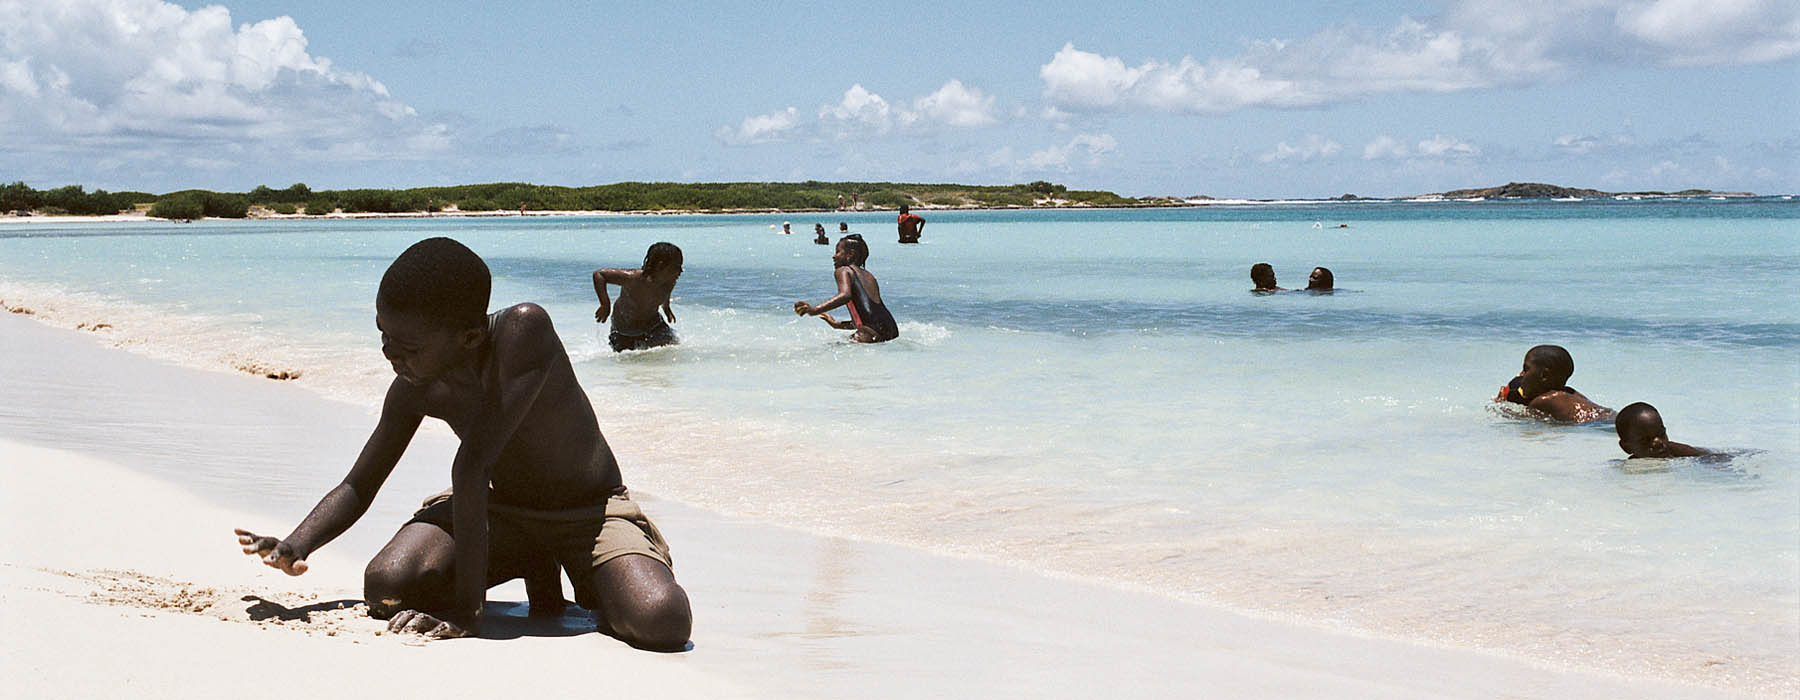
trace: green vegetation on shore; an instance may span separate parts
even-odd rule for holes
[[[20,182],[0,187],[0,213],[19,211],[53,214],[114,214],[149,204],[149,216],[185,220],[206,217],[245,218],[255,209],[275,214],[408,213],[446,211],[691,211],[714,212],[751,211],[825,211],[850,208],[895,209],[902,205],[917,207],[999,207],[1140,206],[1168,203],[1163,200],[1138,200],[1103,191],[1068,190],[1065,186],[1043,181],[1005,186],[809,181],[796,183],[654,183],[632,182],[583,187],[503,183],[400,189],[313,190],[301,182],[279,191],[263,185],[243,194],[188,190],[164,194],[85,192],[77,185],[39,192]]]
[[[146,208],[148,216],[178,220],[278,215],[323,214],[531,211],[716,212],[891,210],[905,204],[917,208],[1011,208],[1183,206],[1197,202],[1181,197],[1127,198],[1108,191],[1074,190],[1046,181],[997,186],[871,182],[805,182],[673,183],[628,182],[582,187],[503,183],[400,189],[313,190],[302,182],[277,190],[264,185],[243,193],[185,190],[168,193],[86,191],[81,185],[71,185],[40,191],[20,182],[0,186],[0,213],[106,215]],[[1626,195],[1692,197],[1713,195],[1754,196],[1700,189],[1677,191],[1615,193],[1534,183],[1510,183],[1497,187],[1451,190],[1433,196],[1454,199],[1600,198]],[[1346,194],[1333,199],[1347,201],[1378,199]]]

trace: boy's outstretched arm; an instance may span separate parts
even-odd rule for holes
[[[849,275],[853,274],[847,266],[835,269],[834,274],[838,287],[837,293],[829,299],[816,306],[807,303],[803,301],[796,303],[794,308],[797,314],[818,316],[850,302],[852,297],[851,284]]]
[[[377,425],[344,481],[327,493],[303,521],[284,539],[257,535],[241,528],[234,529],[244,553],[260,556],[265,564],[295,576],[307,571],[306,557],[345,531],[365,513],[417,430],[424,416],[416,401],[414,387],[397,377],[390,387]]]

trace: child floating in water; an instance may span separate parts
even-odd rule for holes
[[[1566,384],[1574,369],[1572,357],[1564,348],[1554,345],[1541,345],[1531,348],[1526,354],[1521,372],[1496,397],[1494,401],[1521,404],[1542,412],[1554,420],[1572,422],[1589,422],[1611,418],[1613,410],[1597,404]]]
[[[898,328],[894,319],[883,303],[879,285],[873,274],[863,268],[869,253],[867,245],[859,234],[850,234],[840,240],[833,256],[834,274],[838,289],[837,294],[816,307],[804,301],[795,301],[794,306],[795,314],[819,316],[833,328],[856,331],[851,337],[852,342],[875,343],[891,340],[898,336]],[[852,320],[838,321],[825,312],[840,306],[848,306]]]
[[[691,605],[672,574],[668,548],[655,527],[628,497],[615,458],[598,427],[593,408],[543,307],[527,302],[487,315],[491,277],[484,262],[460,242],[434,237],[411,245],[384,273],[375,303],[383,351],[397,376],[388,389],[377,425],[343,482],[329,492],[285,539],[235,530],[244,552],[293,576],[305,573],[307,557],[353,525],[367,510],[426,416],[444,420],[462,440],[450,469],[453,489],[431,498],[365,568],[364,596],[372,616],[389,620],[389,630],[445,638],[478,635],[486,589],[514,578],[524,578],[532,614],[561,615],[565,604],[556,571],[559,563],[574,585],[576,602],[594,612],[598,629],[640,648],[678,651],[686,646],[691,628]]]
[[[596,322],[605,322],[610,314],[612,321],[609,344],[614,351],[637,350],[678,343],[678,339],[670,326],[676,319],[670,307],[670,295],[683,270],[682,251],[672,243],[660,242],[650,245],[640,269],[600,269],[593,272],[593,284],[600,304],[595,314]],[[622,287],[616,305],[612,304],[607,291],[608,283]],[[659,318],[657,313],[659,306],[663,317]]]
[[[1272,265],[1266,262],[1260,262],[1253,265],[1250,271],[1250,275],[1254,285],[1253,293],[1266,294],[1287,290],[1278,286]]]
[[[1708,450],[1669,440],[1659,412],[1651,405],[1643,402],[1635,402],[1621,409],[1615,419],[1615,428],[1619,438],[1619,446],[1632,458],[1698,457],[1713,454]]]

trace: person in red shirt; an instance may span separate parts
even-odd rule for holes
[[[910,213],[908,205],[900,205],[898,221],[898,235],[899,243],[905,244],[910,243],[918,243],[921,236],[925,220],[918,215]]]

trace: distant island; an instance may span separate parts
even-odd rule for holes
[[[1125,197],[1109,191],[1075,189],[1045,181],[999,186],[870,182],[621,183],[581,187],[504,183],[398,189],[313,190],[302,182],[277,190],[263,185],[242,193],[188,190],[166,193],[88,191],[76,184],[40,191],[21,182],[0,186],[0,216],[113,215],[124,213],[174,220],[213,218],[279,218],[317,216],[409,216],[452,215],[473,216],[599,213],[716,213],[843,212],[892,210],[904,205],[920,209],[973,209],[1175,207],[1264,202],[1272,200],[1218,199],[1206,195]],[[1328,201],[1571,199],[1656,197],[1751,197],[1751,193],[1691,189],[1674,192],[1612,192],[1535,183],[1510,183],[1496,187],[1461,189],[1410,197],[1374,198],[1345,193]]]

